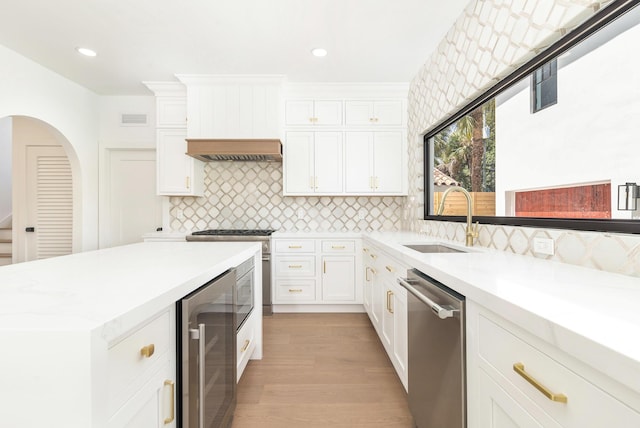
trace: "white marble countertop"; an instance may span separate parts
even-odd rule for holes
[[[314,232],[286,231],[277,231],[272,234],[272,238],[277,239],[315,239],[313,238],[322,239],[345,239],[362,238],[362,232]]]
[[[211,279],[251,257],[262,248],[258,242],[146,242],[36,261],[0,267],[0,331],[100,331],[101,336],[108,341],[119,336],[173,303]]]
[[[640,278],[633,277],[476,247],[471,248],[468,253],[422,253],[406,248],[402,244],[437,242],[464,249],[463,245],[405,232],[373,233],[362,235],[372,240],[382,249],[407,265],[415,268],[511,321],[551,344],[640,393]]]

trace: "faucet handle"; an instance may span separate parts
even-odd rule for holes
[[[476,221],[475,226],[474,228],[472,224],[472,233],[474,238],[478,238],[479,234],[479,223],[480,222]]]

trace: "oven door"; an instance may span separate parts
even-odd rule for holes
[[[237,279],[236,288],[236,332],[240,329],[253,309],[254,303],[254,270],[250,268],[250,270]]]

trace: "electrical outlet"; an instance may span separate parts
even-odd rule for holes
[[[546,255],[554,255],[555,251],[554,244],[554,240],[550,238],[534,238],[533,243],[533,252],[536,253]]]

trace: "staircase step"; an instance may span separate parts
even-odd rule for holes
[[[0,241],[5,240],[11,240],[12,238],[12,229],[10,228],[0,228]]]
[[[12,243],[12,239],[6,239],[2,238],[1,240],[0,238],[0,244],[3,243]]]
[[[12,256],[12,254],[10,253],[0,253],[0,258],[11,258]]]

